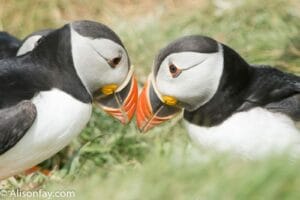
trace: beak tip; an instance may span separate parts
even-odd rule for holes
[[[140,133],[143,134],[147,133],[152,127],[146,126],[145,127],[145,123],[142,123],[137,120],[137,121],[136,125]]]
[[[139,128],[138,129],[139,133],[143,133],[143,130]]]
[[[132,118],[132,116],[126,115],[128,116],[124,116],[120,119],[118,120],[120,121],[122,125],[126,125],[129,124]]]
[[[145,129],[138,127],[139,133],[141,134],[145,134],[147,131]]]
[[[142,124],[144,124],[142,120],[141,121],[139,114],[138,116],[139,111],[138,113],[139,110],[137,110],[136,122],[136,126],[140,133],[145,133],[146,132],[145,129],[144,125]]]
[[[129,123],[125,121],[120,121],[122,125],[125,125]]]

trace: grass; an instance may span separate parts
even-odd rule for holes
[[[219,155],[204,149],[199,149],[191,145],[186,132],[179,117],[143,135],[138,132],[133,122],[124,127],[95,107],[91,121],[79,137],[59,153],[43,163],[43,167],[52,170],[52,174],[49,178],[39,174],[34,174],[4,181],[0,187],[10,188],[55,190],[68,188],[76,191],[76,199],[299,199],[300,176],[299,171],[299,161],[291,162],[285,155],[273,157],[260,161],[249,161],[227,155]],[[210,36],[234,48],[250,63],[268,64],[293,73],[300,74],[300,5],[298,1],[288,0],[244,1],[238,4],[231,0],[231,7],[226,9],[208,1],[188,1],[184,3],[172,0],[147,2],[124,0],[118,2],[102,1],[41,1],[10,1],[0,0],[0,28],[22,37],[37,29],[49,27],[58,27],[71,20],[80,19],[91,19],[104,22],[117,32],[127,48],[141,84],[146,80],[147,75],[151,70],[153,59],[159,49],[177,37],[189,34],[202,34]]]

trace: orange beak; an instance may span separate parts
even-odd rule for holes
[[[127,124],[131,120],[134,115],[137,104],[138,98],[138,89],[137,82],[135,77],[131,72],[131,74],[128,79],[122,84],[123,85],[114,91],[112,89],[111,92],[103,89],[101,91],[94,94],[95,99],[95,103],[99,106],[106,112],[113,117],[117,119],[123,124]]]
[[[154,88],[150,78],[149,79],[145,85],[139,97],[137,108],[136,118],[138,127],[141,132],[145,132],[154,127],[172,118],[181,111],[181,108],[180,108],[173,106],[166,105],[160,98],[158,93]]]

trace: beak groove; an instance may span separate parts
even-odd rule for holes
[[[145,129],[149,124],[151,121],[152,111],[151,106],[149,100],[150,99],[148,96],[148,83],[146,83],[139,97],[138,103],[137,106],[137,111],[136,115],[137,125],[140,131],[143,132],[147,130]],[[144,120],[147,119],[149,120]]]

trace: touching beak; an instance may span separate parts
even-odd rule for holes
[[[174,97],[164,96],[160,97],[159,92],[155,89],[155,85],[152,82],[151,78],[149,78],[142,91],[139,97],[137,108],[136,118],[138,127],[141,132],[145,132],[154,127],[172,118],[182,110],[181,108],[177,107],[177,101]]]
[[[94,97],[94,102],[110,115],[119,120],[123,124],[127,124],[131,120],[134,115],[137,104],[138,96],[138,89],[137,82],[132,69],[131,69],[122,85],[118,87],[116,84],[110,84],[103,87],[93,95]]]

